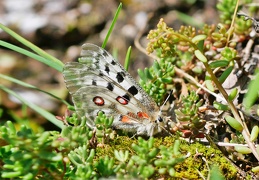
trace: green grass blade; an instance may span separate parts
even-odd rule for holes
[[[189,25],[192,26],[200,28],[202,28],[202,27],[204,24],[200,22],[200,21],[196,19],[191,16],[185,14],[179,11],[175,11],[178,19],[184,23]]]
[[[127,71],[128,71],[130,60],[131,52],[131,48],[132,50],[131,46],[130,46],[127,51],[127,53],[125,59],[124,67],[126,70]]]
[[[31,49],[36,53],[46,59],[53,62],[53,63],[58,64],[62,67],[63,67],[63,63],[61,61],[47,53],[41,49],[30,42],[13,31],[7,27],[0,23],[0,28],[7,33],[17,40],[23,44],[27,47]]]
[[[0,78],[2,78],[12,82],[18,84],[27,88],[28,88],[42,92],[60,101],[66,105],[68,106],[72,106],[70,104],[61,98],[58,97],[46,91],[40,89],[34,86],[19,80],[6,75],[0,74]]]
[[[62,72],[64,64],[60,61],[59,62],[55,61],[52,61],[36,54],[24,49],[19,47],[6,42],[0,40],[0,45],[7,48],[17,52],[21,54],[23,54],[47,65],[59,71],[60,72]]]
[[[110,27],[106,36],[102,45],[102,48],[105,48],[111,33],[118,18],[120,11],[122,7],[122,3],[120,3],[117,9],[114,17]]]
[[[1,89],[11,95],[12,95],[21,101],[21,102],[25,104],[32,109],[44,117],[49,121],[56,125],[58,127],[62,129],[64,126],[64,125],[61,121],[57,120],[55,116],[47,111],[36,105],[28,101],[27,101],[19,95],[10,89],[4,86],[0,85],[0,89]]]

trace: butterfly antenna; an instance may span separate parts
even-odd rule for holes
[[[171,90],[169,94],[160,108],[160,115],[161,113],[161,112],[163,108],[168,101],[170,97],[172,94],[173,90]]]
[[[162,110],[165,105],[168,101],[170,97],[172,94],[173,90],[171,90],[169,94],[160,108],[159,113],[159,115],[162,115]],[[171,136],[173,136],[173,134],[166,128],[162,126],[159,127],[163,129]],[[168,118],[166,122],[166,125],[169,126],[168,123],[168,121],[170,121],[169,117],[166,118]]]

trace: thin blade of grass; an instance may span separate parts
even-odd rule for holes
[[[110,27],[106,36],[102,45],[102,48],[105,48],[111,33],[118,18],[120,11],[122,7],[122,3],[120,3],[116,11],[115,15],[113,19]]]
[[[202,28],[202,27],[204,24],[200,22],[200,21],[196,19],[191,16],[185,14],[179,11],[175,11],[178,19],[184,23],[185,23],[191,26]]]
[[[0,78],[2,78],[12,82],[18,84],[27,88],[28,88],[38,91],[42,92],[60,101],[66,105],[68,106],[72,106],[70,104],[63,99],[56,96],[46,91],[40,89],[34,86],[19,80],[6,75],[0,74]]]
[[[130,60],[131,52],[131,48],[132,50],[131,46],[130,46],[127,51],[127,53],[125,59],[124,67],[126,70],[127,71],[128,71]]]
[[[46,59],[53,62],[53,63],[58,64],[62,67],[63,67],[63,63],[61,61],[54,57],[44,51],[27,40],[13,31],[7,27],[0,23],[0,28],[4,31],[10,35],[18,41],[25,45],[27,47],[31,49],[36,53]]]
[[[11,44],[4,41],[0,40],[0,45],[7,48],[17,52],[25,55],[32,58],[49,66],[59,71],[60,72],[62,72],[64,64],[60,61],[59,62],[50,60],[36,54],[24,49],[17,46]]]
[[[16,93],[10,89],[4,86],[0,85],[0,89],[1,89],[11,95],[12,95],[21,101],[21,102],[25,104],[32,109],[44,117],[49,121],[58,127],[62,129],[64,126],[64,125],[61,121],[57,120],[55,116],[47,111],[36,105],[26,100]]]

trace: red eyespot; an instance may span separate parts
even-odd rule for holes
[[[98,106],[102,106],[106,103],[105,102],[103,98],[99,96],[95,96],[93,99],[93,102]]]
[[[119,103],[123,105],[127,105],[129,101],[126,99],[120,96],[119,95],[116,99]]]

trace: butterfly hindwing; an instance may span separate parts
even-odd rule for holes
[[[94,120],[100,110],[108,116],[114,117],[113,127],[116,129],[127,129],[127,131],[138,131],[139,128],[143,129],[149,123],[149,119],[141,119],[136,116],[138,112],[142,112],[142,109],[130,102],[124,105],[120,104],[116,99],[119,97],[111,91],[104,87],[98,86],[88,86],[79,89],[73,96],[73,101],[74,101],[77,113],[81,116],[86,116],[89,122],[87,122],[90,127],[94,127]]]

